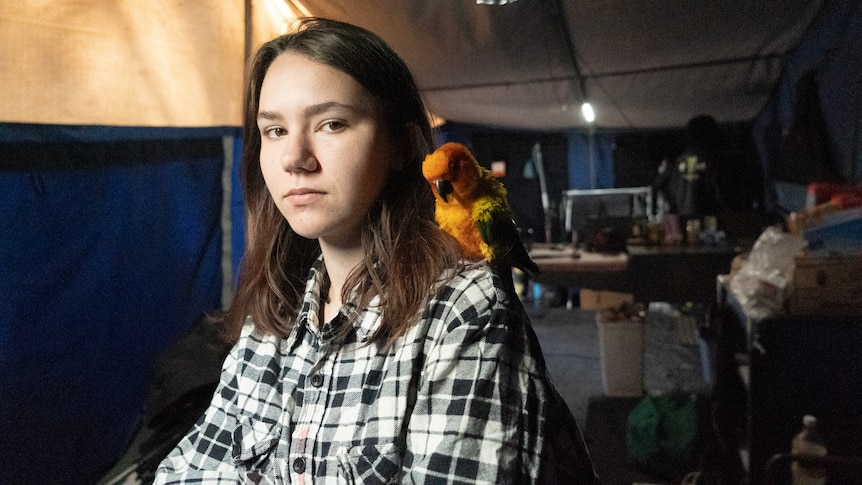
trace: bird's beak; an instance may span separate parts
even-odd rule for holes
[[[441,198],[444,202],[448,202],[447,196],[453,192],[453,187],[450,181],[445,179],[437,179],[434,183]]]

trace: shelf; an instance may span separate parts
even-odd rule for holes
[[[725,354],[715,358],[726,364],[716,372],[725,372],[724,376],[715,380],[726,385],[713,393],[721,408],[738,413],[732,424],[741,420],[746,424],[744,440],[740,444],[732,426],[726,427],[728,444],[735,454],[740,448],[739,456],[745,465],[748,483],[758,485],[762,482],[768,460],[775,454],[788,452],[792,438],[797,433],[804,413],[817,415],[830,453],[847,456],[862,456],[862,443],[858,438],[862,431],[862,376],[858,369],[862,367],[862,316],[846,317],[819,315],[783,315],[755,321],[745,315],[741,307],[727,287],[727,278],[718,283],[716,318],[718,340],[717,351]],[[744,408],[740,408],[740,392],[744,393]],[[734,382],[741,387],[727,386],[727,382]]]

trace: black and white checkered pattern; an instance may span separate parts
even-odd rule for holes
[[[318,331],[318,305],[319,271],[312,270],[297,326],[287,340],[257,334],[249,322],[224,364],[221,380],[208,411],[159,467],[156,484],[297,483],[301,484],[382,483],[498,484],[509,483],[598,483],[577,425],[548,377],[537,340],[519,303],[504,292],[502,281],[485,264],[466,267],[433,298],[412,330],[389,349],[366,343],[381,321],[373,306],[359,315],[349,341],[339,343],[336,330],[348,320],[343,314]],[[341,312],[352,312],[349,304]]]

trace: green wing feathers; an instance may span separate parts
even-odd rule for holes
[[[487,247],[486,258],[495,265],[513,266],[533,274],[539,274],[539,268],[531,259],[522,241],[512,212],[505,199],[489,198],[478,199],[474,207],[474,214],[480,234]]]

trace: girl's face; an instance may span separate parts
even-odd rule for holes
[[[260,167],[271,197],[293,230],[302,237],[319,239],[322,244],[354,249],[360,245],[359,235],[369,209],[380,194],[395,160],[394,145],[385,129],[385,122],[374,100],[357,81],[340,70],[315,62],[300,54],[286,52],[273,61],[264,78],[260,95],[257,122],[261,137]]]

